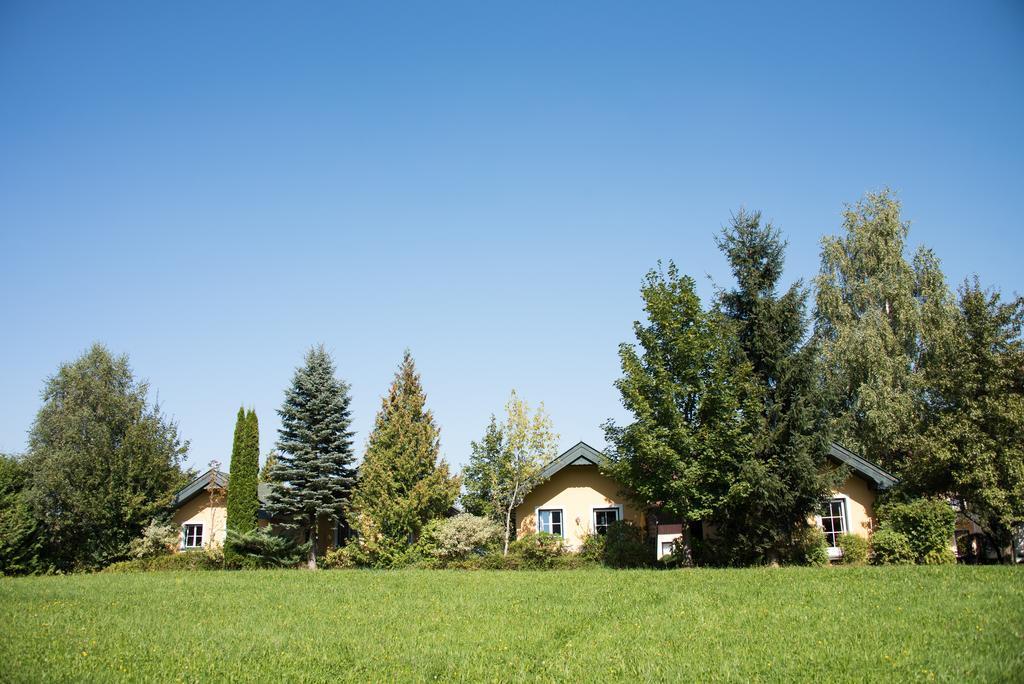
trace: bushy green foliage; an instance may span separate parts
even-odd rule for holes
[[[254,410],[246,411],[240,407],[237,417],[234,438],[234,444],[231,456],[227,497],[227,527],[238,532],[247,532],[257,528],[259,505],[257,489],[259,474],[259,445],[258,420]]]
[[[267,528],[262,527],[244,532],[228,529],[224,552],[229,555],[229,559],[238,563],[242,568],[253,568],[295,567],[308,555],[310,542],[299,544],[290,537],[275,534]]]
[[[852,565],[862,565],[866,563],[869,557],[869,542],[866,538],[853,534],[841,534],[838,538],[838,545],[842,553],[842,560],[843,564]]]
[[[387,395],[383,398],[359,473],[359,481],[353,494],[351,522],[360,535],[358,552],[374,566],[390,566],[402,561],[426,524],[432,519],[442,517],[453,505],[461,486],[458,478],[450,476],[447,463],[439,457],[439,432],[431,411],[425,408],[426,397],[411,354],[407,350]]]
[[[551,568],[556,566],[561,558],[567,555],[564,539],[560,536],[545,532],[525,534],[510,543],[508,555],[513,558],[513,566],[529,568]]]
[[[130,547],[130,555],[136,559],[146,558],[170,554],[179,541],[179,530],[173,525],[153,519],[143,530],[140,536],[132,541]]]
[[[749,362],[743,358],[735,327],[718,313],[703,310],[693,279],[680,273],[671,261],[665,271],[649,271],[641,288],[647,321],[633,323],[638,345],[620,345],[622,377],[615,382],[625,407],[633,416],[628,425],[604,424],[610,461],[607,472],[643,505],[658,501],[665,513],[689,520],[712,520],[748,497],[741,470],[757,456],[757,437],[764,429],[761,392]]]
[[[44,555],[41,525],[35,516],[26,496],[31,479],[31,474],[21,459],[0,454],[0,574],[8,575],[44,572],[49,568]]]
[[[822,529],[815,525],[807,525],[797,531],[794,535],[794,546],[793,561],[798,564],[813,566],[826,566],[830,563],[827,541]]]
[[[936,329],[945,325],[945,310],[951,297],[935,256],[922,246],[910,261],[905,254],[910,224],[901,217],[901,204],[893,192],[885,190],[867,195],[843,211],[843,234],[822,239],[821,271],[817,278],[816,337],[821,349],[821,368],[837,441],[856,452],[870,456],[899,476],[919,448],[918,411],[922,387],[921,360]]]
[[[605,565],[614,568],[635,568],[648,566],[653,563],[654,553],[652,546],[646,540],[642,529],[630,521],[619,520],[610,524],[606,532],[602,560]]]
[[[506,406],[506,418],[500,425],[492,414],[484,438],[480,442],[472,441],[470,459],[463,472],[466,491],[463,501],[469,511],[492,517],[503,526],[503,548],[506,552],[514,534],[513,523],[514,512],[529,492],[541,483],[544,465],[557,455],[558,435],[553,432],[551,420],[542,403],[532,415],[528,404],[513,390]]]
[[[871,541],[871,559],[873,564],[880,565],[897,565],[914,564],[916,556],[906,535],[887,527],[881,527],[872,534]]]
[[[1024,319],[1024,297],[1016,296],[1005,302],[998,291],[984,291],[977,278],[961,285],[952,324],[943,337],[930,347],[925,367],[928,391],[924,396],[924,434],[926,445],[906,469],[903,479],[908,491],[943,494],[956,500],[984,530],[998,552],[1010,545],[1014,529],[1024,522],[1024,444],[1020,437],[1024,432],[1024,341],[1021,336]]]
[[[463,560],[472,555],[481,555],[496,548],[504,534],[502,528],[490,518],[464,513],[449,518],[437,519],[427,523],[419,543],[426,556],[445,561]]]
[[[217,547],[212,549],[189,551],[141,558],[125,561],[116,562],[104,568],[102,572],[115,573],[127,573],[138,572],[161,571],[204,570],[220,570],[231,568],[230,564],[226,563],[223,553]]]
[[[599,563],[603,562],[604,557],[606,536],[592,533],[584,536],[578,554],[583,559],[589,562]]]
[[[889,501],[876,506],[876,514],[878,518],[880,531],[888,529],[901,534],[906,538],[913,555],[913,560],[918,563],[935,563],[955,562],[955,557],[950,548],[953,541],[956,515],[949,503],[939,499],[918,498],[907,501]]]
[[[753,368],[753,380],[759,387],[759,409],[763,425],[753,434],[753,451],[741,456],[732,485],[734,494],[710,520],[718,530],[713,551],[719,565],[746,565],[791,561],[794,531],[803,526],[818,504],[838,483],[836,470],[827,468],[828,439],[827,418],[819,387],[815,345],[804,343],[807,335],[806,305],[809,293],[798,280],[782,293],[778,291],[784,265],[785,241],[771,223],[762,223],[760,213],[740,210],[716,242],[727,257],[737,285],[720,293],[718,308],[735,329],[741,355]]]
[[[43,565],[58,571],[95,569],[128,555],[130,543],[151,519],[163,513],[175,491],[188,481],[180,466],[189,444],[180,440],[176,424],[163,416],[158,405],[148,402],[148,384],[136,380],[125,355],[116,357],[97,343],[74,362],[64,364],[46,382],[41,406],[29,435],[29,450],[24,462],[31,478],[24,495],[39,525],[38,537],[42,542]]]
[[[311,542],[308,548],[308,564],[315,569],[320,517],[336,523],[345,516],[356,478],[352,440],[349,385],[336,378],[334,363],[321,344],[306,353],[304,365],[296,370],[280,411],[281,425],[277,447],[278,459],[271,473],[272,485],[266,508],[273,517],[275,526],[304,535]]]

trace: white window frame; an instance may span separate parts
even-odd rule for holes
[[[617,516],[616,521],[623,521],[623,507],[620,503],[607,506],[595,507],[592,509],[591,520],[591,531],[595,534],[597,534],[597,513],[600,512],[615,510]]]
[[[188,550],[203,548],[206,539],[205,532],[205,523],[182,523],[182,542],[181,549]],[[199,527],[199,545],[188,545],[188,527]]]
[[[565,520],[565,513],[563,508],[555,508],[535,507],[535,513],[536,529],[538,533],[544,531],[541,526],[540,512],[558,512],[560,516],[559,524],[560,530],[559,536],[566,539]]]
[[[850,501],[849,497],[843,494],[835,494],[827,501],[830,504],[835,501],[841,501],[843,512],[842,518],[843,526],[843,532],[840,534],[851,534],[849,514],[849,505]],[[828,545],[828,554],[831,559],[836,559],[842,557],[842,552],[840,548],[836,546]],[[816,517],[816,522],[818,526],[824,533],[823,518],[819,513]]]

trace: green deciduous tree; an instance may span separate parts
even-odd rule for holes
[[[532,415],[528,404],[513,391],[506,405],[506,418],[499,426],[492,414],[483,440],[471,443],[472,450],[469,463],[464,472],[467,494],[464,500],[477,513],[491,517],[502,525],[506,555],[513,533],[513,513],[529,492],[540,483],[543,466],[557,455],[558,435],[553,432],[552,423],[542,403]]]
[[[460,487],[459,478],[450,476],[447,464],[439,458],[439,432],[430,410],[426,409],[426,397],[411,354],[407,350],[389,391],[383,398],[359,473],[359,482],[353,497],[351,522],[360,535],[359,545],[366,555],[365,562],[387,565],[403,554],[418,537],[423,526],[430,520],[444,515],[452,507]]]
[[[1024,523],[1024,396],[1024,343],[1020,337],[1024,315],[1024,298],[1017,297],[1005,302],[998,292],[984,290],[976,278],[961,285],[954,324],[941,342],[933,345],[924,368],[926,388],[922,401],[924,447],[904,471],[905,486],[918,494],[949,496],[984,529],[999,551],[1012,543],[1014,529]]]
[[[820,348],[824,386],[832,415],[834,432],[839,442],[901,475],[920,445],[918,439],[919,401],[923,388],[920,369],[931,340],[949,321],[950,295],[935,255],[921,247],[909,263],[904,255],[910,225],[901,218],[901,205],[890,190],[868,195],[843,212],[843,236],[823,238],[821,271],[817,279],[816,335]]]
[[[718,546],[724,562],[740,564],[793,559],[794,537],[836,484],[836,471],[827,467],[829,438],[817,380],[814,345],[804,344],[807,333],[806,304],[808,293],[798,281],[781,294],[777,290],[783,272],[785,243],[771,223],[762,223],[760,213],[739,211],[716,242],[727,257],[737,285],[720,293],[719,309],[735,327],[742,353],[753,369],[753,380],[759,385],[761,429],[752,436],[754,449],[739,467],[738,477],[745,495],[735,497],[716,519]]]
[[[271,474],[272,486],[266,508],[275,520],[275,526],[300,532],[309,545],[308,564],[311,569],[317,568],[318,520],[321,516],[336,524],[342,520],[350,500],[356,477],[352,439],[349,385],[335,377],[335,366],[322,344],[306,353],[304,365],[296,370],[279,414],[282,422],[277,447],[279,458]]]
[[[259,471],[259,447],[258,420],[254,410],[246,411],[240,407],[237,417],[234,438],[234,444],[231,456],[227,500],[227,527],[240,533],[256,529],[259,506],[257,491]]]
[[[97,568],[127,555],[130,543],[150,520],[164,514],[173,493],[188,480],[179,467],[188,445],[179,439],[176,424],[163,416],[158,405],[148,404],[148,384],[135,380],[126,356],[114,357],[103,345],[95,344],[75,362],[63,364],[47,382],[43,394],[43,404],[32,427],[25,464],[32,477],[26,494],[41,528],[48,563],[61,570]]]
[[[755,436],[764,430],[763,402],[750,362],[745,359],[734,325],[718,313],[702,309],[692,278],[680,275],[671,261],[666,270],[650,270],[640,288],[648,323],[635,322],[634,329],[639,347],[627,343],[620,346],[622,377],[616,381],[625,408],[633,415],[633,422],[623,426],[610,421],[604,424],[611,462],[606,471],[631,492],[640,504],[693,521],[713,520],[750,497],[748,482],[740,476],[743,465],[753,461],[758,449]]]

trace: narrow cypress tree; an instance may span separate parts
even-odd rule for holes
[[[238,532],[247,532],[256,528],[259,505],[257,493],[259,464],[258,460],[259,452],[258,421],[254,410],[244,411],[241,407],[237,415],[233,450],[231,457],[227,503],[227,527]]]
[[[322,515],[335,524],[342,521],[356,478],[352,440],[349,385],[335,377],[335,366],[322,344],[306,353],[304,365],[296,370],[279,414],[282,421],[277,444],[278,460],[271,474],[272,487],[267,507],[277,526],[302,532],[306,541],[311,542],[308,559],[309,569],[315,569],[318,538],[317,521]]]
[[[396,557],[416,538],[426,521],[443,515],[453,504],[460,488],[459,478],[450,476],[447,464],[439,458],[439,432],[431,412],[424,407],[427,400],[408,349],[388,393],[383,399],[360,471],[359,483],[353,498],[354,524],[361,536],[361,543],[372,563],[387,564]]]

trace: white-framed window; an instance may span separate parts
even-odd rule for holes
[[[827,543],[830,548],[838,548],[838,537],[847,532],[847,521],[846,500],[843,498],[834,498],[827,502],[823,508],[820,515],[821,525],[826,537]]]
[[[661,552],[659,558],[667,557],[672,555],[674,551],[674,541],[662,541],[661,544]]]
[[[610,524],[622,519],[621,507],[598,508],[593,509],[593,528],[596,534],[601,535],[606,535]]]
[[[539,509],[537,513],[537,528],[538,532],[546,532],[560,536],[564,536],[563,532],[562,515],[563,513],[561,509]]]
[[[203,524],[183,524],[183,539],[182,548],[189,549],[202,547],[203,543]]]

